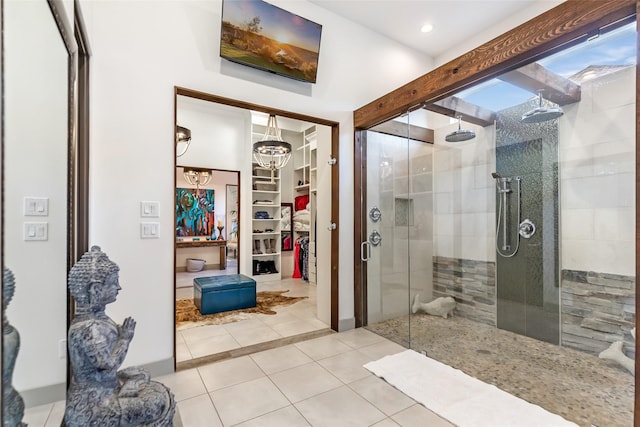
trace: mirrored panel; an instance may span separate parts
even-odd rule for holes
[[[51,9],[56,7],[44,0],[24,2],[11,0],[3,2],[4,24],[4,172],[4,234],[3,245],[4,266],[12,270],[15,277],[15,292],[5,313],[8,321],[20,333],[20,346],[13,373],[13,384],[23,397],[27,407],[64,399],[66,387],[66,351],[68,240],[69,115],[69,54]],[[5,355],[17,350],[4,346]]]

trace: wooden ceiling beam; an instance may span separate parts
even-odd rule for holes
[[[537,63],[532,63],[512,71],[498,76],[498,79],[529,91],[536,94],[543,89],[543,98],[548,100],[561,106],[564,105],[579,102],[581,98],[581,87],[570,80],[552,72]]]
[[[484,127],[494,124],[496,113],[477,105],[467,102],[460,98],[452,96],[431,104],[426,104],[423,108],[430,111],[453,117],[462,116],[463,121],[471,123]]]
[[[391,120],[371,128],[370,130],[388,135],[397,136],[403,138],[407,138],[407,124],[399,121]],[[413,125],[409,125],[409,135],[410,139],[432,144],[434,143],[434,130]]]
[[[586,39],[591,34],[606,26],[636,15],[636,0],[568,0],[540,15],[447,63],[385,95],[367,104],[354,112],[354,128],[359,129],[366,129],[391,119],[426,102],[432,103],[450,96],[463,89],[498,76],[503,73],[535,61],[557,50],[564,49]]]

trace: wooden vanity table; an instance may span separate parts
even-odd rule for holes
[[[199,240],[195,241],[176,241],[176,248],[185,248],[208,247],[219,247],[220,265],[219,269],[224,270],[226,267],[226,252],[227,240]]]

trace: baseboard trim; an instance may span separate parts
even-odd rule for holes
[[[22,391],[19,392],[23,399],[26,408],[29,408],[66,400],[66,383],[60,383],[41,387]]]
[[[66,400],[66,393],[67,387],[65,382],[56,384],[40,387],[19,392],[25,403],[25,407],[29,408],[42,405]],[[141,366],[150,372],[151,377],[155,377],[169,374],[174,372],[174,367],[173,358],[162,360]]]
[[[339,318],[338,327],[338,331],[341,332],[353,329],[355,328],[355,317],[350,317],[352,318],[340,319]]]

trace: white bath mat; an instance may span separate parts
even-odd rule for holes
[[[365,364],[364,367],[379,377],[384,378],[387,382],[426,407],[457,426],[467,427],[577,427],[577,425],[526,401],[501,390],[494,386],[483,382],[449,366],[422,355],[412,350],[406,351]]]

